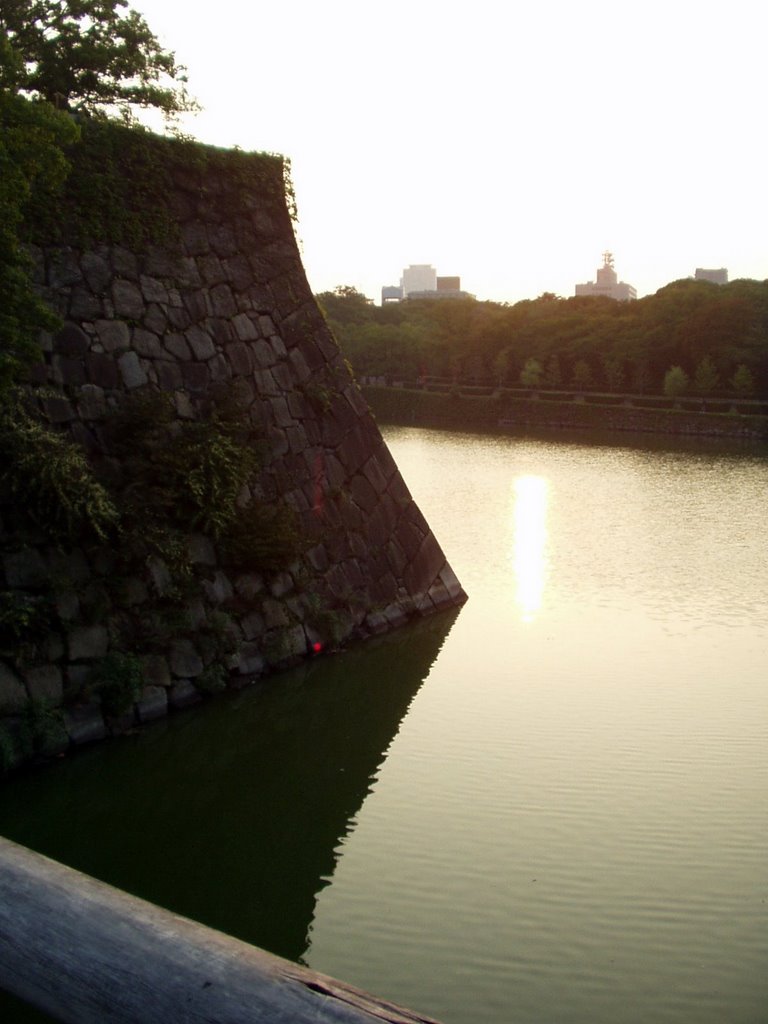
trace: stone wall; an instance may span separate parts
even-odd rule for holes
[[[413,617],[462,602],[466,596],[406,486],[306,282],[284,194],[281,162],[237,155],[240,162],[261,162],[251,190],[217,170],[175,167],[166,206],[179,230],[174,242],[130,248],[105,242],[82,248],[50,243],[32,246],[39,287],[64,320],[62,329],[44,340],[45,359],[32,376],[37,405],[50,424],[80,444],[94,464],[110,463],[106,423],[130,396],[152,392],[168,395],[180,424],[200,418],[214,390],[233,395],[267,448],[263,465],[239,499],[244,517],[255,504],[281,503],[293,510],[302,534],[301,552],[278,572],[243,571],[222,558],[214,537],[191,529],[184,542],[195,585],[180,598],[173,595],[171,567],[152,554],[126,574],[120,567],[120,534],[108,544],[61,544],[34,530],[14,531],[0,526],[0,588],[6,602],[40,599],[50,610],[50,629],[33,643],[4,648],[0,662],[0,749],[6,765],[120,731],[194,700],[220,680],[221,645],[210,641],[226,634],[226,683],[241,686],[313,652],[400,626]],[[141,665],[141,687],[128,707],[111,712],[90,680],[115,650]],[[148,639],[147,622],[174,597],[179,626],[172,636]]]

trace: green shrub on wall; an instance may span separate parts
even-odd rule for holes
[[[23,520],[28,519],[53,539],[67,539],[71,541],[84,537],[106,540],[118,522],[118,512],[103,485],[97,481],[82,449],[63,435],[55,432],[30,412],[16,393],[6,404],[0,416],[0,503],[19,514]]]

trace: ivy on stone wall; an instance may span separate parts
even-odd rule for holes
[[[42,188],[37,191],[27,211],[22,233],[25,241],[38,244],[57,243],[87,247],[99,244],[120,244],[139,252],[149,244],[174,246],[178,236],[178,212],[169,196],[177,195],[176,186],[181,179],[198,197],[213,187],[220,190],[219,198],[228,195],[233,214],[248,208],[255,193],[269,201],[284,197],[290,211],[296,210],[288,163],[279,156],[218,149],[185,139],[163,137],[137,126],[129,127],[110,121],[83,119],[79,141],[65,149],[71,168],[63,192]]]

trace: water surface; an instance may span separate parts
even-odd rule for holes
[[[768,462],[762,453],[694,445],[672,449],[390,428],[386,437],[402,472],[471,598],[463,609],[335,658],[317,660],[264,686],[187,711],[139,733],[13,781],[0,790],[0,832],[122,887],[452,1024],[539,1024],[543,1021],[604,1024],[754,1024],[768,1020],[768,551],[764,534]]]

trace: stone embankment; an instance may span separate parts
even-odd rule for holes
[[[689,408],[657,408],[640,396],[625,399],[615,395],[608,401],[598,396],[569,396],[567,400],[541,394],[526,395],[512,394],[503,389],[483,394],[473,394],[471,389],[452,393],[393,387],[369,386],[364,388],[365,397],[380,421],[408,425],[479,429],[505,429],[534,428],[628,432],[752,440],[768,440],[768,415],[741,411],[738,404],[723,411],[695,411]]]
[[[45,358],[34,374],[34,399],[50,425],[76,442],[107,478],[123,472],[111,439],[116,414],[136,396],[166,396],[178,426],[202,420],[214,394],[232,398],[258,441],[261,464],[237,499],[242,518],[271,508],[289,512],[299,537],[295,552],[284,565],[256,571],[223,554],[215,533],[191,523],[174,550],[149,545],[127,557],[119,530],[108,542],[63,543],[31,525],[20,532],[0,509],[0,588],[5,629],[0,658],[0,751],[5,767],[130,728],[227,685],[243,685],[311,653],[399,626],[411,619],[463,601],[466,596],[385,446],[370,410],[313,299],[303,271],[284,194],[281,161],[237,154],[238,161],[258,163],[257,185],[250,189],[204,169],[176,168],[167,204],[179,231],[175,242],[134,248],[105,242],[83,248],[51,243],[33,247],[39,287],[64,320],[61,330],[44,340]],[[121,676],[131,699],[109,703],[103,677],[104,666]],[[44,609],[46,629],[26,637],[20,609]]]

